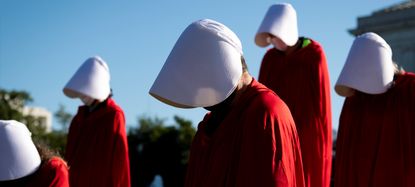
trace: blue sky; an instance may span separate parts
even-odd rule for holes
[[[172,123],[173,114],[192,120],[195,126],[204,117],[205,109],[177,109],[161,103],[150,96],[148,91],[181,33],[191,22],[205,18],[213,19],[226,25],[236,33],[242,42],[245,57],[252,75],[257,78],[261,61],[266,49],[258,47],[254,44],[254,36],[269,6],[275,3],[284,2],[291,3],[297,11],[300,35],[309,37],[321,43],[326,51],[332,88],[333,129],[337,129],[343,99],[334,93],[333,88],[354,38],[346,31],[357,26],[357,17],[369,15],[374,11],[402,2],[401,0],[365,0],[331,1],[327,0],[305,1],[298,0],[288,1],[276,1],[212,0],[208,1],[192,0],[162,1],[158,0],[124,1],[44,1],[1,0],[0,5],[0,87],[8,90],[12,89],[28,91],[35,100],[30,105],[43,107],[54,113],[60,104],[64,105],[70,113],[75,114],[80,101],[67,98],[63,95],[62,88],[83,62],[90,56],[99,55],[108,63],[111,75],[111,84],[116,102],[124,109],[128,126],[136,126],[138,117],[142,115],[167,119],[166,123]],[[54,125],[59,126],[54,119]]]

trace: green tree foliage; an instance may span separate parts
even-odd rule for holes
[[[187,164],[189,157],[190,153],[190,149],[191,143],[195,134],[196,130],[193,128],[192,123],[190,120],[187,120],[178,116],[174,116],[174,118],[175,122],[179,125],[178,132],[179,133],[178,136],[179,145],[181,146],[182,153],[182,158],[181,162],[184,164]]]
[[[0,119],[6,120],[10,120],[13,119],[19,121],[23,121],[25,117],[22,113],[23,107],[27,104],[32,101],[32,99],[28,92],[22,91],[14,91],[16,90],[9,91],[0,88]]]
[[[36,135],[33,138],[35,142],[40,142],[40,143],[45,145],[51,150],[57,154],[61,156],[63,156],[66,148],[67,138],[67,133],[60,131],[53,131],[49,133],[44,133]]]
[[[27,125],[29,129],[35,136],[45,133],[46,128],[40,125],[40,119],[30,115],[24,115],[22,111],[27,104],[33,101],[33,100],[29,93],[22,91],[15,91],[17,90],[8,91],[0,88],[0,119],[5,120],[15,120],[23,123]]]
[[[24,123],[32,133],[32,138],[34,142],[38,142],[46,145],[53,151],[58,153],[62,153],[65,149],[66,141],[66,133],[62,132],[54,132],[46,133],[46,127],[41,125],[41,119],[34,116],[22,114],[23,108],[33,100],[29,93],[25,91],[18,91],[14,90],[10,91],[0,88],[0,119],[5,120],[15,120]]]
[[[137,128],[130,129],[128,135],[131,171],[132,181],[132,186],[149,186],[156,175],[161,175],[165,187],[172,186],[183,186],[184,182],[185,173],[189,156],[189,152],[192,139],[195,134],[195,130],[192,125],[191,121],[174,115],[174,120],[175,124],[167,126],[165,124],[165,120],[157,117],[152,118],[144,116],[139,118]]]
[[[56,117],[58,122],[60,123],[62,131],[65,132],[67,132],[68,128],[68,124],[69,124],[73,117],[73,115],[66,111],[65,106],[61,104],[59,104],[59,110],[54,113],[54,117]]]

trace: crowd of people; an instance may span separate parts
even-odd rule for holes
[[[192,23],[182,32],[149,91],[150,95],[168,105],[180,108],[191,108],[202,107],[208,111],[200,123],[191,147],[184,187],[250,186],[319,187],[328,187],[333,177],[335,186],[415,186],[415,74],[398,69],[392,59],[392,49],[382,37],[372,32],[365,33],[355,38],[334,89],[345,101],[341,112],[336,149],[336,159],[332,167],[332,123],[329,73],[323,46],[313,39],[298,34],[297,15],[293,6],[286,2],[270,6],[255,36],[255,44],[261,47],[272,46],[266,51],[262,61],[258,79],[251,76],[244,58],[242,45],[237,35],[222,23],[209,19],[198,20]],[[70,125],[64,158],[52,154],[40,145],[35,145],[25,124],[11,120],[0,120],[0,186],[91,186],[109,186],[130,187],[130,172],[124,112],[112,97],[109,68],[104,60],[96,56],[86,60],[64,87],[63,92],[67,97],[80,99],[83,103]],[[335,176],[331,176],[331,170],[335,170]]]

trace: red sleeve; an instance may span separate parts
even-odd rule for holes
[[[249,129],[250,133],[246,133],[243,140],[242,145],[244,145],[241,149],[240,172],[237,178],[237,186],[279,186],[278,183],[287,184],[287,178],[281,168],[281,155],[280,144],[281,144],[279,135],[274,134],[275,127],[273,118],[269,113],[262,116],[255,116],[255,118],[248,118],[248,122],[246,123],[256,125]]]
[[[114,121],[114,126],[113,132],[115,136],[114,139],[114,148],[111,150],[113,151],[112,168],[111,173],[112,171],[113,185],[111,186],[126,187],[130,187],[130,171],[129,167],[128,148],[125,125],[125,119],[123,113],[117,112]]]
[[[332,160],[332,126],[330,86],[329,76],[326,59],[323,49],[317,42],[313,41],[313,44],[308,46],[309,49],[303,53],[302,59],[304,60],[300,65],[307,67],[307,77],[302,77],[303,81],[309,79],[309,85],[305,85],[307,89],[302,92],[304,95],[301,100],[295,98],[296,107],[292,108],[293,115],[295,120],[300,138],[305,177],[307,186],[318,186],[327,187],[330,185],[330,181]]]
[[[320,101],[319,105],[319,109],[320,123],[325,124],[324,126],[330,127],[331,130],[331,104],[330,89],[330,84],[328,68],[325,55],[323,51],[319,50],[318,52],[319,54],[316,61],[318,62],[317,69],[316,73],[314,78],[316,83],[315,88],[319,88],[318,93],[318,97],[317,101]]]
[[[357,137],[352,137],[356,135],[352,132],[353,127],[348,124],[358,124],[355,122],[353,122],[353,119],[358,119],[352,115],[350,111],[354,111],[357,113],[363,112],[358,110],[362,107],[356,107],[353,102],[350,102],[350,98],[346,98],[343,105],[342,110],[339,121],[339,126],[337,138],[336,143],[336,149],[335,166],[334,170],[335,178],[334,183],[335,181],[335,186],[343,187],[352,186],[353,181],[349,180],[351,178],[349,170],[354,167],[351,163],[352,156],[354,153],[348,148],[353,147],[354,141],[359,141]],[[355,167],[353,170],[357,171]],[[347,142],[348,139],[351,142]],[[355,108],[355,110],[352,109]]]
[[[265,103],[272,103],[277,106],[261,107],[262,104],[254,102],[252,107],[257,110],[249,112],[251,116],[243,123],[250,124],[249,127],[244,129],[241,152],[240,154],[239,173],[237,177],[237,182],[236,186],[244,186],[248,187],[255,186],[303,186],[303,180],[300,147],[296,131],[294,122],[288,108],[282,101],[266,100],[271,98],[265,98]]]
[[[79,123],[78,120],[79,116],[79,112],[78,110],[78,114],[76,114],[74,118],[73,118],[69,127],[67,138],[67,141],[64,158],[68,161],[71,159],[72,159],[75,149],[75,144],[78,134],[79,134],[78,131],[80,128],[78,127]]]
[[[271,49],[267,51],[262,60],[260,67],[258,78],[258,82],[260,82],[265,85],[269,84],[266,82],[271,79],[268,78],[269,75],[268,75],[270,71],[268,70],[270,69],[271,57],[270,57],[272,53],[271,54]]]
[[[320,107],[315,111],[319,111],[315,114],[314,123],[320,132],[316,133],[320,135],[320,140],[317,141],[321,147],[314,151],[321,151],[323,162],[319,164],[322,168],[317,170],[322,171],[321,182],[321,186],[330,186],[332,163],[332,115],[331,106],[330,85],[328,68],[325,55],[321,47],[318,51],[317,63],[318,61],[317,72],[319,72],[315,75],[315,79],[314,83],[318,84],[313,87],[318,88],[317,94],[318,93],[317,97],[314,101],[319,101],[318,105],[314,105]],[[316,169],[319,167],[315,166],[314,167]]]

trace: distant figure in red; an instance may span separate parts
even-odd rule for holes
[[[54,156],[44,147],[36,147],[31,138],[31,133],[24,124],[13,120],[0,120],[0,186],[9,187],[69,187],[68,168],[65,162],[60,157]]]
[[[111,97],[109,68],[105,62],[99,57],[93,57],[86,60],[84,63],[72,77],[63,90],[66,96],[73,98],[80,98],[85,105],[79,107],[77,114],[72,121],[69,129],[67,145],[65,157],[68,161],[70,177],[70,185],[77,187],[130,187],[130,176],[128,152],[128,148],[126,134],[125,119],[123,111],[115,102]]]
[[[297,20],[296,11],[289,3],[271,5],[260,26],[255,38],[256,44],[261,47],[265,47],[272,43],[273,48],[269,49],[263,58],[259,74],[259,81],[272,90],[276,92],[289,108],[295,121],[301,145],[305,182],[307,187],[328,187],[330,184],[332,149],[332,129],[331,106],[329,75],[327,67],[326,58],[322,46],[315,41],[305,37],[298,37]]]
[[[411,187],[415,186],[415,74],[397,70],[392,61],[392,50],[383,38],[374,33],[365,33],[354,40],[345,64],[336,84],[335,89],[339,95],[346,97],[341,114],[336,149],[335,176],[334,181],[336,187],[366,187],[370,186],[379,187]]]
[[[199,125],[191,147],[189,163],[185,183],[186,187],[285,187],[304,187],[304,181],[302,173],[301,150],[294,122],[287,106],[274,92],[252,78],[247,69],[243,56],[241,41],[231,30],[221,23],[208,19],[203,19],[190,24],[179,38],[150,90],[150,94],[164,103],[177,107],[186,108],[203,107],[209,111]]]

